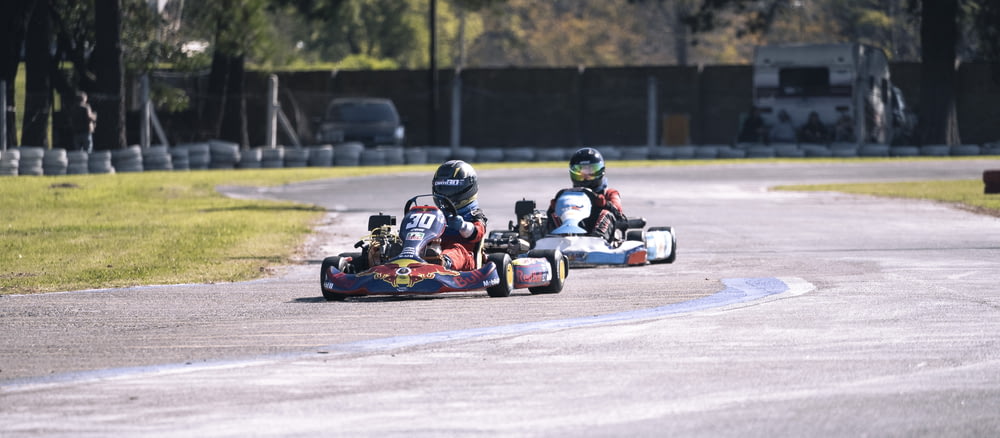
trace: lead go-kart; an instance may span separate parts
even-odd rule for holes
[[[397,233],[392,230],[396,223],[395,216],[382,214],[370,216],[368,226],[369,234],[354,245],[360,252],[350,252],[325,258],[321,267],[320,279],[322,294],[328,300],[342,301],[350,297],[373,295],[421,295],[465,291],[485,290],[490,297],[508,297],[514,289],[527,288],[533,294],[551,294],[560,292],[568,273],[568,259],[557,249],[539,249],[523,253],[504,247],[492,247],[482,243],[476,248],[477,268],[468,272],[449,269],[439,263],[432,263],[426,249],[432,245],[438,245],[447,223],[447,218],[459,214],[453,204],[443,196],[428,194],[412,197],[405,203],[403,220]],[[433,198],[433,204],[419,204],[417,200],[426,197]]]
[[[584,229],[581,223],[592,216],[592,210],[597,196],[590,190],[583,187],[564,189],[557,193],[553,214],[560,219],[560,226],[550,230],[549,219],[546,212],[537,210],[533,200],[518,200],[515,205],[516,222],[510,221],[508,230],[491,232],[488,240],[495,246],[516,246],[522,249],[559,251],[568,258],[570,267],[621,266],[631,266],[661,263],[673,263],[676,258],[676,237],[672,227],[664,226],[646,228],[645,218],[623,218],[617,221],[610,240]]]

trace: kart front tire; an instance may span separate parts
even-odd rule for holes
[[[569,272],[568,258],[561,253],[558,249],[554,250],[533,250],[528,253],[528,257],[537,257],[544,258],[549,262],[552,273],[552,278],[549,284],[545,286],[529,287],[529,291],[533,294],[553,294],[561,292],[562,289]]]
[[[514,268],[511,262],[510,256],[506,253],[492,253],[488,255],[488,260],[494,263],[496,267],[499,280],[498,284],[487,288],[487,292],[490,297],[508,297],[511,293],[513,289],[514,279]]]
[[[671,227],[667,226],[662,227],[654,227],[649,229],[649,231],[665,231],[670,233],[671,239],[671,251],[669,256],[663,259],[656,260],[650,262],[653,264],[659,264],[664,263],[669,264],[674,262],[676,258],[677,252],[676,240],[676,236]]]
[[[349,295],[327,291],[322,289],[322,285],[326,278],[327,273],[330,267],[335,267],[339,270],[344,271],[348,263],[348,259],[340,256],[332,256],[324,259],[321,266],[320,278],[321,290],[324,297],[327,301],[343,301],[350,296]]]

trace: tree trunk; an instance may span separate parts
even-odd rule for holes
[[[95,0],[95,47],[92,63],[97,80],[95,91],[88,96],[98,117],[94,138],[94,150],[122,149],[126,147],[124,85],[124,68],[121,38],[122,25],[121,0]]]
[[[919,143],[923,145],[943,144],[954,145],[960,143],[955,104],[956,58],[958,0],[924,0],[922,4],[921,38],[922,52],[918,133],[917,138]]]
[[[3,24],[3,30],[0,30],[0,79],[6,86],[6,96],[9,108],[13,108],[15,99],[15,91],[14,84],[21,59],[21,49],[27,27],[28,12],[33,4],[33,0],[0,0],[0,20]],[[6,124],[7,140],[8,147],[17,145],[15,113],[0,109],[0,119]]]
[[[205,138],[219,138],[221,131],[222,121],[225,115],[227,94],[226,89],[228,85],[229,65],[227,58],[217,49],[213,54],[206,93],[202,107],[201,136]]]
[[[25,145],[49,147],[49,121],[51,113],[52,102],[51,81],[49,76],[51,59],[50,48],[51,35],[50,0],[38,0],[31,15],[27,32],[25,55],[25,103],[22,133],[22,141]]]
[[[245,84],[245,58],[241,56],[229,56],[227,60],[228,71],[225,104],[220,134],[222,139],[240,144],[244,148],[249,147],[248,131],[246,115]]]

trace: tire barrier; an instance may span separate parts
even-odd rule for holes
[[[88,172],[92,174],[112,174],[116,172],[112,164],[112,160],[111,151],[105,150],[100,151],[95,151],[90,153],[88,157]]]
[[[477,150],[475,148],[464,146],[456,148],[452,148],[452,153],[449,159],[453,159],[462,160],[468,162],[476,162],[476,154]]]
[[[210,162],[210,147],[208,143],[193,143],[185,145],[188,153],[188,162],[190,170],[203,170],[208,169]]]
[[[239,144],[235,143],[216,140],[209,141],[209,169],[234,169],[240,161],[240,148]]]
[[[111,151],[112,164],[116,172],[143,172],[143,157],[141,147],[137,145],[133,145],[122,149],[116,149]]]
[[[977,145],[957,145],[951,147],[950,152],[950,156],[978,156],[982,154],[982,148]]]
[[[173,164],[171,154],[166,146],[151,146],[142,151],[142,161],[143,169],[147,171],[160,171],[173,170]]]
[[[4,151],[0,151],[0,176],[17,176],[18,174],[20,157],[20,151],[14,148]]]
[[[20,151],[20,159],[18,169],[18,175],[24,175],[38,176],[44,174],[43,161],[45,149],[41,147],[26,146],[22,146],[18,148]]]
[[[676,154],[673,146],[661,146],[652,148],[649,152],[649,159],[654,160],[670,160],[675,159]]]
[[[643,146],[636,146],[634,147],[624,147],[620,148],[620,159],[625,160],[640,161],[649,159],[649,147]]]
[[[385,151],[378,149],[365,149],[361,151],[359,163],[362,166],[376,166],[385,165]]]
[[[568,159],[564,159],[565,153],[561,149],[557,148],[542,148],[537,150],[536,151],[536,161],[548,162],[549,161],[564,161]]]
[[[1000,194],[1000,170],[994,170],[987,170],[983,172],[984,192],[986,194]]]
[[[428,155],[427,151],[423,148],[416,147],[416,148],[411,147],[404,149],[404,159],[406,164],[428,164]]]
[[[535,153],[534,149],[521,147],[523,148],[510,148],[504,150],[504,161],[509,162],[530,162],[535,160]]]
[[[400,146],[377,146],[376,149],[383,151],[385,165],[401,165],[405,164],[404,148]]]
[[[878,144],[864,144],[859,147],[858,152],[858,156],[865,157],[888,157],[890,153],[890,146],[886,145]]]
[[[719,159],[739,159],[746,158],[746,151],[728,146],[724,146],[719,148]]]
[[[234,143],[215,141],[171,146],[153,146],[143,149],[136,144],[120,150],[88,152],[25,146],[0,151],[0,176],[37,175],[64,175],[204,169],[360,166],[439,164],[450,159],[458,159],[478,163],[523,162],[564,162],[578,148],[534,148],[530,147],[484,148],[435,146],[421,147],[382,146],[369,149],[356,142],[298,147],[258,147],[244,150]],[[1000,156],[1000,143],[924,146],[840,143],[826,144],[764,144],[652,146],[596,146],[602,153],[617,160],[700,160],[754,158],[867,157],[915,157],[922,156],[947,157]]]
[[[776,157],[783,158],[801,158],[805,157],[805,152],[799,148],[797,144],[775,144],[771,146],[774,148]]]
[[[431,146],[426,148],[427,156],[427,162],[431,164],[439,164],[451,159],[452,151],[450,147],[436,146]]]
[[[81,150],[67,151],[67,171],[66,173],[70,175],[85,174],[89,173],[89,164],[88,166],[89,154],[85,151]]]
[[[824,145],[818,144],[813,144],[801,144],[799,149],[802,149],[805,154],[805,157],[812,158],[819,158],[832,157],[832,153],[829,148]]]
[[[66,150],[61,148],[54,148],[52,149],[44,150],[44,153],[42,166],[44,175],[64,175],[67,173],[68,163],[68,159]]]
[[[891,146],[890,149],[890,157],[915,157],[920,155],[921,148],[912,146]]]
[[[353,142],[345,143],[334,145],[334,164],[337,166],[356,166],[360,165],[361,159],[361,152],[365,149],[363,143]]]
[[[308,148],[308,166],[313,167],[328,167],[333,165],[334,150],[332,145],[320,145],[318,146],[313,146]]]
[[[284,148],[284,167],[293,168],[308,167],[309,152],[309,148],[299,147]]]
[[[919,154],[923,156],[931,156],[944,157],[950,155],[950,147],[947,145],[925,145],[920,147]]]
[[[746,150],[747,154],[747,158],[774,158],[776,155],[774,148],[769,146],[761,145],[752,145]]]
[[[695,147],[694,156],[695,159],[714,159],[718,158],[719,154],[719,147],[712,145],[704,145]]]
[[[264,147],[260,149],[261,153],[260,168],[282,168],[285,164],[284,153],[285,155],[285,149],[281,147]]]
[[[242,151],[241,151],[239,163],[236,164],[239,169],[258,169],[262,167],[262,148],[257,147]]]
[[[170,147],[169,149],[171,157],[172,166],[174,170],[181,171],[185,171],[190,170],[189,155],[188,149],[183,147]]]

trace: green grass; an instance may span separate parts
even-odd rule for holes
[[[887,197],[931,200],[954,204],[980,213],[1000,216],[1000,195],[994,194],[990,195],[984,193],[984,182],[978,178],[973,180],[938,180],[903,182],[887,183],[863,183],[781,186],[775,189],[782,190],[809,191],[833,191],[846,193]]]
[[[390,166],[365,168],[325,168],[133,173],[47,177],[20,176],[0,180],[4,190],[0,202],[0,295],[155,284],[240,281],[261,277],[276,265],[288,264],[315,222],[324,212],[319,208],[296,203],[229,199],[215,191],[217,185],[276,185],[297,181],[401,170]],[[424,169],[429,175],[434,167]]]

